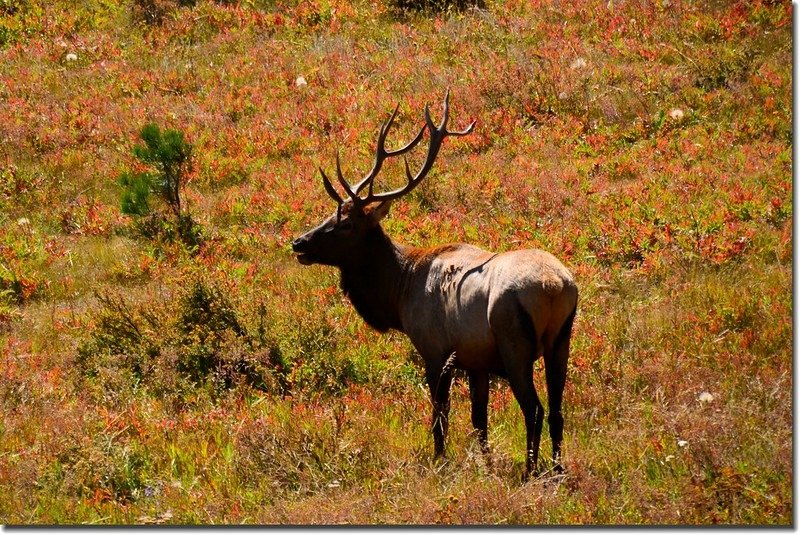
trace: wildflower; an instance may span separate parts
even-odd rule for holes
[[[302,87],[307,85],[307,83],[306,79],[302,76],[298,76],[294,84],[298,87]]]
[[[710,403],[714,398],[712,394],[706,391],[702,391],[698,396],[698,400],[702,403]]]
[[[71,53],[67,53],[65,57],[66,61],[69,62],[77,61],[78,57],[76,56],[78,55],[73,52],[69,52]]]
[[[587,63],[585,59],[581,57],[577,57],[571,64],[569,68],[574,70],[579,69],[585,68],[587,65]]]
[[[677,121],[681,120],[684,116],[684,111],[678,108],[672,108],[674,109],[670,110],[669,115],[672,119]]]

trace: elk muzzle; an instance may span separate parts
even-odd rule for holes
[[[298,262],[304,265],[309,265],[314,263],[313,256],[309,246],[311,241],[308,233],[299,237],[292,242],[292,250],[296,255]]]

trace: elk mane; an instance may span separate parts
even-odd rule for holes
[[[400,258],[402,254],[380,227],[375,227],[364,240],[363,255],[340,267],[341,273],[340,287],[367,324],[381,333],[393,328],[402,329],[399,314],[399,299],[405,285],[402,266]]]

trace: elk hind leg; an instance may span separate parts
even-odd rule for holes
[[[535,474],[537,469],[540,442],[544,416],[544,408],[537,394],[533,381],[533,370],[532,361],[527,363],[519,363],[513,370],[509,370],[507,366],[509,382],[513,393],[523,413],[526,429],[526,468],[524,478],[527,479],[531,474]]]
[[[566,380],[571,334],[575,311],[573,311],[559,332],[552,346],[546,349],[544,354],[545,366],[545,372],[548,394],[548,422],[552,446],[554,471],[562,473],[563,469],[560,463],[561,444],[563,439],[563,416],[561,410],[564,388]]]
[[[514,307],[497,308],[494,315],[489,317],[498,340],[498,349],[513,393],[523,413],[526,427],[526,466],[525,479],[537,470],[539,448],[544,416],[544,408],[537,394],[533,380],[533,363],[540,354],[536,330],[530,317],[521,305]]]

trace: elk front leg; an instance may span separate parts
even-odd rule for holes
[[[476,431],[481,449],[484,455],[488,454],[489,450],[488,445],[488,411],[489,389],[489,378],[488,373],[482,372],[468,372],[471,401],[471,415],[473,427]]]
[[[432,431],[434,442],[434,453],[435,457],[443,456],[446,436],[448,431],[450,402],[449,402],[452,377],[453,356],[441,365],[426,366],[426,378],[430,391],[433,409],[432,424]]]

